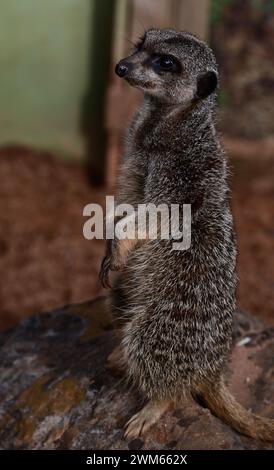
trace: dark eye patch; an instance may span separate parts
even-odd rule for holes
[[[154,70],[158,73],[163,73],[167,72],[172,73],[179,73],[181,70],[181,65],[177,58],[171,55],[161,54],[153,54],[151,57],[151,64]]]

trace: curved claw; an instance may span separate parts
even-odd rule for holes
[[[109,281],[110,262],[110,258],[107,256],[105,256],[102,261],[99,275],[99,279],[101,283],[104,288],[111,288],[111,285]]]
[[[157,402],[159,403],[148,402],[141,410],[130,418],[126,425],[124,437],[128,439],[135,439],[141,436],[149,430],[152,425],[158,421],[158,420],[167,409],[169,405],[169,402]]]

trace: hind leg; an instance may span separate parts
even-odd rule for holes
[[[122,347],[119,345],[111,352],[107,359],[107,363],[106,366],[110,371],[116,375],[117,374],[119,375],[123,373],[122,358]]]
[[[145,433],[153,424],[155,424],[168,408],[171,402],[165,401],[157,402],[149,401],[140,411],[131,417],[131,419],[127,422],[124,436],[127,438],[132,439],[139,437]]]

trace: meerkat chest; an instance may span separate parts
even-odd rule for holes
[[[136,165],[141,166],[147,166],[148,158],[148,154],[146,149],[144,145],[144,140],[146,135],[148,135],[149,131],[147,124],[148,113],[145,109],[143,110],[139,110],[134,117],[129,128],[126,135],[126,143],[125,148],[126,158],[134,159]]]

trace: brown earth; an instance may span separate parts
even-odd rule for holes
[[[269,324],[274,325],[274,202],[274,157],[262,159],[258,157],[248,159],[235,157],[231,159],[232,175],[232,207],[235,221],[238,243],[238,301],[239,307],[253,313]]]
[[[2,329],[13,324],[23,317],[70,303],[80,302],[93,297],[100,291],[97,275],[105,243],[96,240],[88,241],[83,238],[82,229],[85,218],[81,214],[86,203],[103,201],[104,192],[91,188],[87,179],[84,164],[61,161],[46,153],[15,147],[0,150],[0,172],[1,176],[0,197],[0,275],[2,280],[0,290],[0,325]],[[273,180],[274,170],[274,158],[233,158],[233,205],[239,244],[239,259],[238,270],[240,279],[238,292],[239,306],[255,314],[268,323],[274,324],[274,206],[273,202],[274,190]]]
[[[84,205],[102,200],[102,193],[91,188],[87,180],[84,166],[77,163],[68,163],[55,159],[52,155],[27,149],[13,147],[0,151],[0,172],[1,176],[0,195],[0,275],[2,280],[0,290],[0,327],[5,327],[28,315],[94,297],[99,290],[97,274],[105,243],[99,240],[87,241],[82,234],[83,223],[86,219],[82,214]]]

